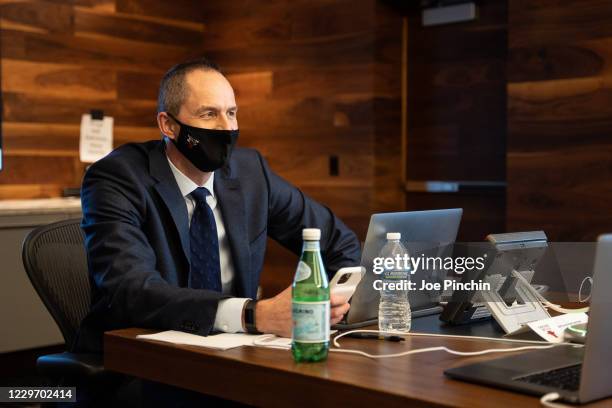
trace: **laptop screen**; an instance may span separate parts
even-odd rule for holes
[[[362,254],[361,265],[366,269],[366,273],[359,285],[351,303],[351,309],[347,317],[347,322],[352,323],[374,319],[378,316],[379,291],[373,288],[374,281],[381,278],[373,272],[373,262],[385,244],[387,232],[399,232],[402,236],[401,240],[411,256],[419,256],[423,254],[434,256],[444,256],[440,251],[448,250],[456,238],[462,214],[462,209],[445,209],[441,210],[421,211],[373,214],[371,218],[365,244]],[[410,292],[409,299],[412,310],[426,309],[437,305],[438,299],[431,293],[419,290]],[[411,276],[411,280],[418,281],[425,278],[418,273]]]

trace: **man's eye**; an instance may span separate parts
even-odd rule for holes
[[[228,116],[233,117],[231,118],[236,117],[236,112],[234,111],[229,111],[228,114]]]
[[[203,118],[211,118],[215,116],[215,113],[212,111],[206,111],[208,112],[204,112],[202,115]]]

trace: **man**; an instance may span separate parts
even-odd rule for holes
[[[232,87],[214,64],[204,59],[179,64],[168,71],[160,83],[157,120],[163,139],[139,144],[126,144],[91,166],[84,179],[82,189],[83,222],[93,293],[91,310],[82,323],[75,350],[98,352],[102,350],[103,331],[132,326],[166,330],[179,330],[205,335],[214,331],[271,333],[291,337],[291,293],[290,288],[271,298],[255,302],[268,235],[298,255],[301,249],[301,230],[307,227],[321,228],[321,253],[330,276],[341,267],[358,265],[360,256],[360,245],[355,235],[330,211],[272,172],[261,155],[255,150],[234,148],[238,133],[237,108]],[[331,296],[331,324],[338,322],[350,307]],[[292,273],[295,265],[287,265],[287,273]]]

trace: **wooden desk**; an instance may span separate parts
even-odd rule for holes
[[[540,407],[538,398],[449,379],[442,374],[447,368],[487,359],[492,356],[460,357],[441,352],[434,352],[392,359],[373,360],[360,356],[330,352],[327,362],[308,364],[295,364],[289,351],[249,347],[244,347],[223,351],[216,351],[190,346],[179,346],[155,341],[136,339],[137,335],[154,331],[132,328],[105,333],[105,368],[123,373],[257,406],[321,406],[416,407],[427,406],[480,407]],[[501,347],[500,343],[474,340],[427,338],[410,338],[401,343],[343,338],[341,342],[343,348],[357,348],[374,353],[394,353],[410,349],[442,345],[465,351]],[[612,407],[612,398],[588,405],[590,407]]]

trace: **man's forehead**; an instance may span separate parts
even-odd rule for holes
[[[203,99],[207,99],[209,103],[235,103],[233,90],[229,82],[222,74],[212,70],[203,70],[199,69],[187,73],[185,78],[188,90],[189,96],[194,97],[199,100]]]

